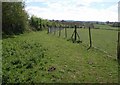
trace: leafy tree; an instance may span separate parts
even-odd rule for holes
[[[14,34],[18,34],[22,33],[27,30],[28,22],[28,16],[24,8],[25,6],[26,5],[22,2],[3,2],[2,5],[2,29],[4,34],[10,35]]]

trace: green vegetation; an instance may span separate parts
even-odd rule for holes
[[[31,40],[27,40],[24,38],[25,39],[18,38],[14,38],[16,39],[8,39],[3,41],[3,55],[2,53],[3,57],[3,83],[10,82],[14,83],[15,82],[27,82],[31,80],[33,75],[34,77],[35,75],[35,73],[39,71],[37,70],[43,70],[44,72],[44,64],[48,62],[43,60],[42,60],[45,56],[45,51],[48,49],[43,49],[41,44],[33,41]]]
[[[69,22],[62,20],[63,21],[53,20],[48,20],[36,17],[36,16],[29,17],[26,12],[24,8],[25,8],[25,4],[22,2],[12,2],[8,3],[3,1],[2,6],[2,20],[2,30],[3,40],[0,40],[0,54],[2,54],[2,58],[0,58],[2,65],[2,66],[0,64],[0,67],[2,67],[2,72],[0,70],[0,75],[2,75],[2,82],[5,83],[57,83],[55,82],[64,83],[114,83],[118,83],[118,63],[116,59],[117,35],[117,28],[114,28],[112,26],[108,25],[103,25],[95,24],[95,29],[91,29],[92,35],[93,44],[93,48],[87,50],[89,44],[88,29],[84,29],[82,28],[87,27],[87,23],[93,26],[93,23],[85,22]],[[82,39],[82,43],[74,43],[74,44],[70,42],[70,39],[74,30],[75,29],[72,29],[76,23],[77,28],[81,28],[82,29],[78,29],[78,33],[80,36],[81,41]],[[55,37],[59,35],[59,31],[47,34],[47,29],[49,32],[48,28],[53,28],[53,30],[52,31],[56,30],[54,28],[58,28],[60,27],[62,29],[67,27],[67,38],[65,38],[65,28],[61,32],[61,38],[57,37]],[[118,25],[119,24],[115,24],[115,27]],[[111,54],[111,58],[109,57]],[[103,52],[100,51],[105,51]]]
[[[28,16],[24,8],[25,6],[23,2],[3,2],[2,5],[2,34],[4,35],[8,35],[19,34],[24,33],[27,29],[28,31]]]
[[[22,34],[26,32],[33,31],[40,31],[49,27],[50,26],[57,26],[61,25],[61,24],[54,21],[50,21],[46,19],[39,18],[33,15],[34,16],[30,17],[29,16],[25,10],[25,3],[23,2],[3,2],[2,5],[2,14],[3,12],[2,17],[2,33],[3,37],[7,37],[8,36],[9,38],[9,35],[13,35]],[[29,18],[31,19],[28,19]]]
[[[2,40],[0,40],[0,57],[1,55],[0,60],[0,85],[2,82],[1,83],[2,79]]]
[[[48,27],[58,27],[63,26],[63,24],[59,22],[53,21],[55,20],[50,21],[46,19],[39,18],[33,15],[32,17],[31,15],[30,21],[29,19],[30,24],[34,29],[33,30],[37,31],[35,30],[40,31],[44,29],[48,29]]]
[[[58,82],[63,83],[61,82],[78,83],[108,83],[117,83],[118,81],[118,64],[116,60],[107,57],[107,55],[99,51],[94,49],[87,50],[85,49],[87,48],[80,44],[74,43],[76,44],[74,44],[70,42],[65,39],[59,38],[53,35],[49,34],[48,35],[46,31],[43,31],[39,32],[34,32],[28,33],[11,38],[3,39],[3,54],[2,52],[3,60],[2,66],[3,72],[3,82],[8,83],[23,83],[31,82],[36,83],[45,82],[53,83]],[[50,69],[52,67],[56,68],[54,70],[48,71],[49,67]]]
[[[113,57],[111,58],[117,59],[116,55],[117,57],[117,33],[118,35],[117,31],[111,30],[96,29],[91,29],[92,37],[93,47],[97,48],[99,50],[108,54],[108,56]],[[89,38],[88,29],[77,29],[77,31],[82,41],[82,44],[88,47],[89,47]],[[71,37],[74,30],[75,29],[69,29],[68,27],[67,32],[67,39],[69,40]],[[65,38],[65,30],[62,30],[61,33],[61,38]],[[57,31],[56,34],[57,37],[59,35],[59,31]],[[54,33],[55,32],[51,33],[54,34]],[[114,29],[113,27],[112,29]]]
[[[118,30],[118,27],[113,27],[110,25],[106,24],[100,25],[102,24],[94,24],[95,29],[101,29],[114,30]]]

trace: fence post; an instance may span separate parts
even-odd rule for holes
[[[52,28],[51,26],[49,31],[50,31],[51,34],[52,32]]]
[[[54,36],[56,33],[56,28],[54,28]]]
[[[59,28],[59,38],[61,35],[61,25]]]
[[[49,34],[49,26],[47,29],[47,34]]]
[[[67,38],[67,30],[65,26],[65,38]]]
[[[74,38],[76,42],[77,38],[77,28],[75,24],[75,38]]]
[[[47,24],[47,34],[51,33],[50,32],[50,28]]]
[[[120,66],[120,31],[118,30],[117,60],[118,59],[118,62]],[[118,28],[119,29],[119,28]]]
[[[89,25],[89,35],[90,43],[90,47],[88,48],[89,50],[92,46],[92,42],[91,35],[91,29]]]
[[[42,20],[40,18],[40,30],[42,30]]]
[[[118,66],[118,70],[120,70],[120,27],[118,27],[118,39],[117,52],[117,56]],[[119,77],[120,73],[118,73],[118,80],[120,77],[120,75]],[[117,82],[120,83],[120,80]]]

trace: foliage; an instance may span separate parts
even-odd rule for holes
[[[120,22],[114,22],[112,26],[115,27],[120,27]]]
[[[40,43],[35,42],[31,41],[31,42],[26,40],[12,39],[7,39],[9,40],[4,40],[3,45],[3,55],[2,53],[3,59],[3,63],[2,63],[3,65],[2,70],[3,68],[3,73],[2,77],[3,75],[2,83],[12,83],[16,82],[14,83],[25,82],[23,83],[27,82],[31,82],[33,81],[32,77],[41,70],[41,71],[45,71],[44,65],[47,63],[42,60],[45,58],[45,53],[47,49],[44,49]],[[37,69],[35,68],[38,67]],[[35,69],[37,70],[32,70]],[[25,77],[22,77],[23,76]]]
[[[25,6],[23,2],[3,2],[2,5],[2,26],[3,34],[11,35],[14,34],[18,34],[22,33],[27,30],[28,26],[27,28],[28,24],[28,19],[27,21],[28,17],[28,16],[24,8]]]
[[[34,16],[31,16],[30,20],[30,24],[33,28],[34,26],[36,30],[39,31],[45,29],[47,29],[49,27],[55,27],[60,25],[61,24],[54,21],[52,21],[45,19],[39,18],[33,15]]]

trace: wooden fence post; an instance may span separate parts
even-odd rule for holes
[[[117,57],[119,65],[120,65],[120,31],[118,29],[118,38],[117,51]]]
[[[54,36],[56,33],[56,28],[54,28]]]
[[[51,33],[50,32],[50,28],[47,24],[47,34]]]
[[[52,26],[50,26],[50,30],[49,30],[51,34],[52,32]]]
[[[47,28],[47,34],[49,34],[49,28]]]
[[[75,24],[75,38],[74,38],[76,42],[77,38],[77,28]]]
[[[65,26],[65,38],[67,38],[67,30]]]
[[[40,30],[42,30],[42,20],[40,18]]]
[[[61,35],[61,25],[59,28],[59,38]]]
[[[119,72],[120,68],[120,27],[118,27],[118,39],[117,52],[117,56],[118,66],[118,70]],[[120,78],[120,73],[118,72],[118,79]],[[120,80],[117,82],[120,83]]]
[[[91,34],[91,29],[89,25],[89,33],[90,45],[88,49],[90,49],[92,47],[92,43]]]

